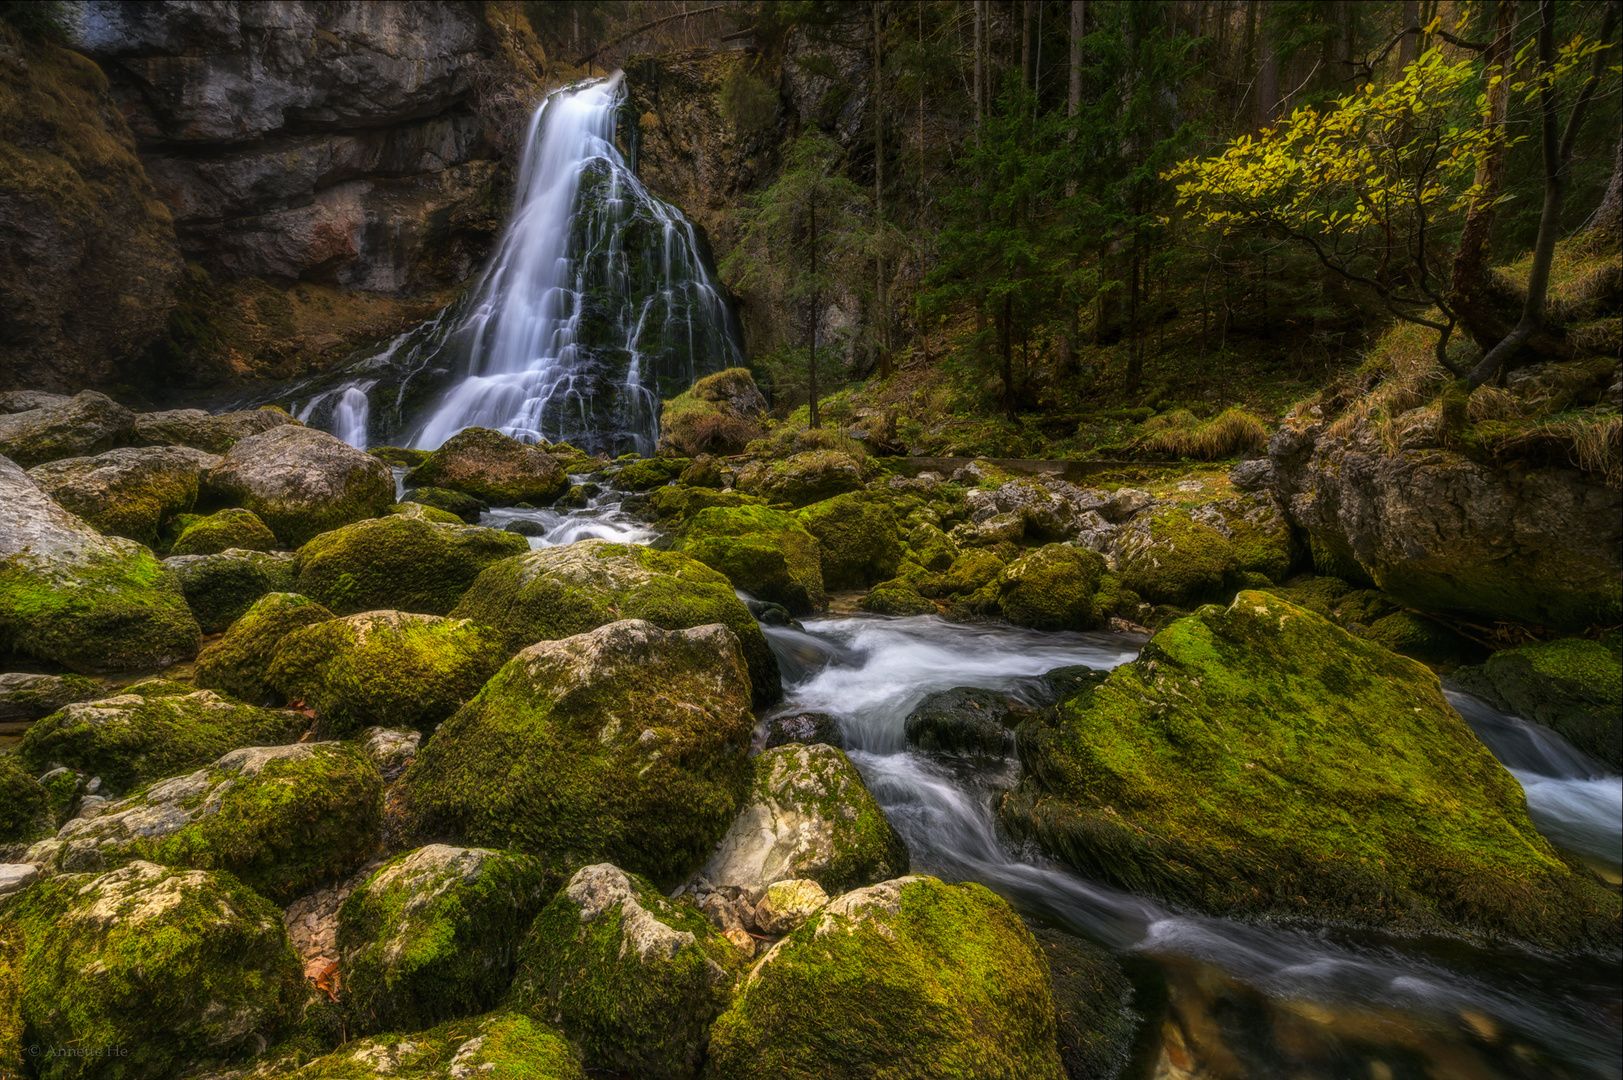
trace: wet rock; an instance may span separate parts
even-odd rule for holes
[[[32,468],[28,475],[55,501],[99,531],[153,545],[164,525],[177,515],[191,510],[197,499],[200,476],[219,462],[215,456],[187,448],[120,448],[92,457],[63,458]]]
[[[583,867],[537,918],[525,944],[515,998],[526,1008],[551,1017],[582,1052],[585,1066],[668,1080],[696,1077],[703,1058],[710,1024],[731,1000],[733,984],[742,973],[745,959],[690,903],[668,900],[646,881],[609,863]]]
[[[755,924],[763,933],[773,936],[785,935],[802,925],[829,902],[829,896],[817,882],[809,879],[793,879],[775,882],[767,887],[754,909]]]
[[[770,704],[782,697],[781,680],[776,660],[762,632],[725,577],[684,554],[596,540],[538,550],[491,565],[476,580],[450,614],[491,627],[503,633],[514,650],[537,641],[562,639],[620,619],[640,619],[669,631],[720,623],[735,635],[744,653],[756,706]]]
[[[483,570],[499,561],[531,550],[524,538],[496,529],[417,520],[406,515],[394,515],[344,526],[313,538],[297,552],[297,590],[341,615],[387,608],[433,615],[447,615]]]
[[[457,711],[507,659],[507,650],[498,635],[466,620],[381,610],[317,622],[288,631],[277,642],[265,677],[285,699],[302,701],[317,713],[316,733],[322,738],[344,738],[374,723],[429,732]]]
[[[1061,1060],[1067,1076],[1072,1078],[1117,1077],[1129,1062],[1136,1030],[1143,1019],[1131,1008],[1135,990],[1119,964],[1109,952],[1085,940],[1050,928],[1035,928],[1031,930],[1050,971]]]
[[[549,895],[541,864],[525,855],[435,844],[398,856],[376,871],[346,899],[339,913],[337,944],[342,959],[346,1013],[356,1033],[416,1029],[490,1009],[506,991],[516,969],[518,945]]]
[[[838,719],[827,714],[812,712],[803,712],[777,716],[768,721],[765,749],[771,749],[791,743],[810,744],[820,743],[844,749],[844,739]]]
[[[504,527],[505,531],[524,537],[539,537],[546,535],[546,529],[541,523],[533,520],[519,519],[507,523]]]
[[[482,514],[489,511],[489,504],[484,500],[463,492],[437,487],[422,487],[406,492],[402,501],[418,503],[453,514],[468,525],[478,525]]]
[[[296,547],[320,533],[382,514],[394,500],[394,476],[382,462],[324,432],[288,424],[238,441],[204,479],[204,497],[219,505],[244,507],[255,512],[283,543]]]
[[[0,721],[33,720],[53,713],[71,703],[91,700],[107,693],[100,682],[77,675],[60,676],[29,673],[0,673]]]
[[[818,541],[824,585],[830,589],[867,587],[894,577],[900,563],[902,550],[897,522],[891,509],[885,502],[859,494],[846,494],[814,504],[797,512],[795,518]]]
[[[859,491],[863,485],[862,465],[848,453],[835,450],[814,450],[798,453],[784,459],[751,463],[738,470],[734,485],[741,491],[758,495],[773,503],[786,503],[793,507],[804,507],[844,493]]]
[[[939,611],[938,606],[920,594],[911,582],[901,579],[894,579],[875,586],[858,602],[859,609],[870,613],[900,617],[935,614]]]
[[[781,605],[792,615],[808,614],[826,605],[819,542],[789,514],[763,507],[745,506],[730,508],[715,507],[702,510],[690,520],[677,550],[725,575],[734,586],[762,600]]]
[[[1571,638],[1536,643],[1494,653],[1479,666],[1457,670],[1451,678],[1461,689],[1485,699],[1501,710],[1551,727],[1584,752],[1615,771],[1623,765],[1623,734],[1623,635],[1613,632],[1600,642]]]
[[[1403,609],[1381,617],[1359,631],[1360,635],[1395,652],[1431,665],[1449,668],[1481,658],[1487,650],[1434,620]]]
[[[333,613],[306,597],[284,592],[267,594],[257,601],[229,628],[221,639],[203,650],[196,663],[195,676],[198,687],[220,690],[249,703],[265,702],[277,694],[269,678],[270,663],[280,639],[293,630],[334,618]]]
[[[4,457],[0,462],[0,593],[0,649],[61,663],[77,671],[104,671],[163,666],[195,653],[201,634],[176,580],[145,547],[126,539],[102,536],[49,499],[21,469]]]
[[[170,549],[170,556],[202,555],[217,554],[230,549],[267,552],[276,547],[276,537],[258,516],[250,511],[238,508],[229,508],[192,521],[185,526]]]
[[[908,850],[844,753],[826,744],[784,746],[763,752],[756,760],[754,782],[748,799],[700,874],[714,886],[738,888],[754,903],[774,881],[811,878],[832,894],[904,873],[909,865]]]
[[[265,896],[285,900],[354,870],[374,844],[381,813],[381,776],[363,752],[335,743],[300,743],[288,746],[239,748],[203,769],[156,783],[133,796],[110,805],[97,818],[71,820],[51,839],[31,847],[27,859],[49,872],[69,872],[142,858],[171,866],[224,870]]]
[[[978,754],[1006,757],[1012,749],[1011,730],[1035,712],[1031,707],[1005,694],[980,688],[964,687],[934,693],[925,698],[906,718],[904,729],[908,743],[923,750],[959,754]]]
[[[637,492],[652,490],[666,485],[677,479],[690,463],[686,458],[652,457],[631,461],[623,466],[614,476],[614,485],[621,490]]]
[[[229,549],[216,554],[171,556],[162,563],[179,581],[187,602],[204,633],[211,634],[223,632],[243,615],[261,598],[270,593],[289,591],[294,585],[293,554]]]
[[[735,367],[698,379],[688,390],[663,403],[660,419],[660,448],[673,450],[685,456],[741,453],[749,442],[762,437],[767,404],[747,368]]]
[[[117,1059],[97,1055],[53,1061],[49,1076],[74,1077],[108,1076],[107,1061],[115,1060],[127,1076],[170,1076],[197,1060],[252,1052],[279,1032],[302,993],[300,970],[277,909],[226,874],[179,870],[139,861],[99,876],[76,874],[41,882],[18,899],[8,916],[21,931],[22,963],[31,976],[23,981],[19,1003],[23,1024],[42,1045],[117,1047]]]
[[[280,408],[267,407],[214,415],[198,409],[185,409],[135,414],[133,443],[142,446],[167,446],[188,447],[214,454],[224,454],[241,440],[284,425],[298,425],[298,421]]]
[[[421,743],[422,733],[414,730],[396,730],[379,727],[371,727],[362,732],[359,738],[360,744],[378,767],[386,783],[392,783],[402,775],[414,759]]]
[[[1587,871],[1574,871],[1528,821],[1521,789],[1446,702],[1431,672],[1268,593],[1245,591],[1226,609],[1210,605],[1162,630],[1133,662],[1019,728],[1019,751],[1028,775],[1002,806],[1002,821],[1016,837],[1037,840],[1080,872],[1223,916],[1287,914],[1410,930],[1445,929],[1516,938],[1562,948],[1616,948],[1618,900]]]
[[[1031,935],[1005,901],[976,884],[947,885],[932,878],[904,877],[851,892],[835,899],[758,961],[730,1007],[712,1027],[708,1075],[724,1079],[808,1074],[827,1077],[971,1075],[1059,1079],[1064,1076],[1057,1049],[1054,1005],[1047,966]],[[836,981],[842,992],[827,992]]]
[[[0,452],[27,469],[59,459],[93,456],[128,442],[133,432],[133,413],[104,395],[93,391],[83,391],[64,403],[18,413],[0,414]]]
[[[238,746],[295,743],[309,728],[309,720],[294,713],[258,708],[230,701],[209,690],[195,690],[156,680],[130,686],[116,695],[70,705],[30,726],[16,752],[19,760],[35,771],[64,764],[103,781],[102,795],[129,793],[143,784],[205,765]]]
[[[496,431],[476,427],[463,430],[434,451],[424,463],[405,475],[407,487],[435,487],[458,491],[499,507],[521,502],[548,504],[570,486],[561,465],[541,447],[529,446]]]
[[[970,602],[972,609],[983,616],[1000,617],[1013,624],[1047,631],[1096,629],[1105,622],[1096,600],[1104,570],[1104,559],[1090,552],[1060,544],[1050,544],[1026,554],[1002,568],[992,580],[975,593]]]
[[[402,782],[423,834],[536,854],[554,874],[568,872],[585,860],[611,858],[660,882],[694,868],[726,829],[746,794],[751,770],[746,755],[753,727],[747,675],[735,636],[720,625],[668,632],[642,620],[626,620],[558,641],[543,641],[519,652],[422,749]]]

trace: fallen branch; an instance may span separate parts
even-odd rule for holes
[[[667,22],[691,17],[721,10],[725,5],[717,4],[703,8],[680,12],[654,19],[601,45],[590,53],[582,55],[577,61],[577,65],[584,65],[593,61],[602,53],[626,41]]]

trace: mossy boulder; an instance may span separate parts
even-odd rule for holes
[[[884,501],[859,494],[846,494],[822,501],[798,511],[794,517],[819,543],[824,584],[829,589],[861,588],[873,585],[895,576],[903,554],[896,517]]]
[[[912,582],[901,579],[893,579],[877,585],[860,600],[858,605],[861,610],[875,614],[894,616],[912,616],[938,613],[939,607],[920,593]]]
[[[250,703],[265,702],[276,695],[269,677],[270,662],[282,637],[293,630],[334,618],[333,613],[313,600],[288,592],[274,592],[260,598],[228,628],[223,637],[203,650],[196,661],[195,678],[198,687],[219,690]]]
[[[74,702],[92,700],[107,693],[99,681],[79,675],[58,676],[29,673],[0,673],[0,721],[31,720],[46,716]]]
[[[447,615],[483,570],[501,560],[530,550],[523,537],[497,529],[433,522],[402,515],[393,515],[349,525],[315,537],[299,550],[296,563],[297,589],[340,615],[385,608],[434,615]]]
[[[796,508],[827,500],[835,496],[860,490],[864,485],[863,465],[850,454],[837,450],[810,450],[783,459],[753,463],[739,470],[735,483],[740,490],[760,496],[772,503],[786,503]]]
[[[1022,556],[1005,566],[970,602],[973,609],[982,615],[1002,618],[1013,624],[1048,631],[1097,629],[1105,621],[1096,598],[1105,569],[1104,559],[1092,552],[1059,544],[1050,544]]]
[[[477,525],[482,514],[488,511],[490,505],[484,500],[464,492],[434,487],[421,487],[407,492],[403,497],[404,502],[419,504],[454,515],[466,524]]]
[[[766,750],[795,743],[810,745],[820,743],[840,748],[844,748],[844,738],[838,718],[825,713],[808,712],[786,714],[772,717],[767,724]]]
[[[435,487],[459,491],[500,507],[526,501],[538,505],[548,503],[568,489],[569,481],[557,460],[540,447],[527,445],[491,429],[476,427],[463,430],[433,451],[425,461],[405,475],[407,487]]]
[[[34,467],[28,474],[48,496],[103,534],[120,536],[149,545],[155,544],[165,525],[177,515],[190,511],[198,499],[200,476],[220,462],[216,456],[188,448],[120,448],[92,457],[65,458]]]
[[[1227,608],[1209,606],[1159,632],[1136,660],[1020,728],[1017,741],[1028,775],[1003,805],[1002,821],[1018,837],[1036,839],[1085,874],[1180,904],[1224,915],[1286,914],[1409,930],[1450,930],[1509,937],[1565,948],[1616,948],[1619,900],[1589,872],[1564,863],[1528,820],[1521,789],[1444,699],[1435,676],[1414,661],[1393,654],[1269,593],[1245,591]]]
[[[129,443],[134,431],[134,414],[105,395],[92,391],[83,391],[67,401],[0,416],[0,453],[25,469],[60,459],[93,456]]]
[[[675,485],[656,488],[641,503],[635,503],[630,499],[623,505],[624,509],[646,513],[669,526],[676,527],[705,509],[716,507],[729,508],[766,505],[764,500],[735,491],[723,491]]]
[[[912,527],[907,535],[907,543],[912,557],[926,570],[938,573],[947,572],[959,557],[960,553],[956,543],[934,523],[920,522]]]
[[[701,872],[712,885],[739,887],[756,900],[774,882],[793,879],[813,879],[831,895],[907,873],[909,851],[845,754],[831,745],[787,745],[765,751],[756,759],[754,783],[748,801]]]
[[[500,635],[467,620],[382,610],[316,622],[287,632],[277,643],[267,671],[267,680],[286,700],[301,700],[317,713],[316,731],[322,738],[342,738],[373,725],[430,731],[457,711],[509,657]]]
[[[936,596],[964,596],[971,595],[991,582],[1005,568],[1006,562],[992,551],[982,548],[971,548],[954,558],[943,574],[935,581],[921,590]]]
[[[205,765],[236,747],[295,743],[309,728],[309,721],[296,713],[259,708],[234,702],[206,689],[173,694],[164,682],[139,683],[114,696],[73,704],[33,724],[26,733],[15,754],[36,773],[56,765],[66,765],[104,781],[103,794],[124,794],[146,783]]]
[[[222,455],[243,439],[286,425],[300,425],[298,421],[280,408],[268,406],[260,408],[212,415],[200,409],[185,409],[137,414],[134,418],[134,444],[145,446],[179,446],[188,447]]]
[[[1001,1080],[1061,1080],[1063,1074],[1056,1042],[1055,1013],[1047,966],[1029,931],[1006,902],[978,884],[949,885],[928,877],[904,877],[847,893],[826,906],[757,963],[732,1004],[712,1028],[707,1076],[723,1080],[761,1077],[839,1080],[881,1076],[907,1078],[967,1076]]]
[[[404,502],[391,505],[386,511],[387,515],[404,517],[409,519],[435,523],[454,525],[467,524],[455,514],[416,502]]]
[[[394,502],[395,488],[393,475],[384,463],[324,432],[296,425],[285,425],[239,440],[224,454],[219,465],[204,476],[201,500],[216,507],[239,507],[254,511],[282,543],[295,547],[324,532],[381,514]]]
[[[1411,611],[1401,610],[1382,616],[1360,632],[1362,636],[1398,653],[1428,664],[1450,667],[1479,658],[1486,652],[1484,648],[1468,640],[1437,621]]]
[[[818,541],[790,515],[761,506],[703,509],[689,521],[678,550],[725,575],[734,586],[762,600],[782,605],[793,614],[807,614],[826,605]]]
[[[173,556],[163,560],[163,566],[174,574],[202,631],[207,634],[221,633],[250,609],[258,600],[269,593],[287,591],[294,586],[292,553],[230,549],[217,554]]]
[[[651,457],[629,462],[616,473],[613,479],[614,486],[624,491],[638,492],[647,491],[666,485],[677,479],[690,462],[685,458]]]
[[[1188,606],[1207,600],[1227,600],[1236,589],[1251,586],[1244,575],[1256,572],[1275,582],[1285,579],[1299,555],[1285,513],[1269,496],[1249,495],[1186,507],[1173,502],[1160,502],[1119,529],[1112,540],[1112,551],[1124,585],[1151,603]]]
[[[161,667],[196,653],[201,633],[175,577],[143,546],[127,539],[103,536],[49,499],[15,463],[0,457],[0,502],[8,511],[0,520],[0,654],[12,652],[56,662],[81,673]]]
[[[226,871],[267,897],[284,902],[314,886],[352,872],[376,844],[381,815],[382,780],[377,767],[362,750],[330,742],[236,749],[196,772],[161,781],[104,808],[100,816],[70,820],[54,838],[31,848],[28,860],[51,870],[68,871],[142,859],[173,866]]]
[[[961,754],[975,754],[1003,757],[1012,749],[1011,731],[1032,714],[1032,708],[1004,693],[984,688],[960,687],[930,694],[909,713],[904,723],[904,731],[908,743],[927,751]]]
[[[259,1075],[296,1077],[300,1080],[372,1080],[379,1077],[410,1080],[587,1080],[571,1047],[558,1033],[522,1013],[499,1012],[482,1017],[452,1021],[429,1030],[406,1035],[390,1034],[350,1041],[334,1052],[305,1063],[297,1055],[259,1071]]]
[[[14,923],[0,919],[0,1072],[12,1076],[23,1077],[26,1058],[23,1022],[21,1010],[23,947],[22,930]]]
[[[731,1001],[733,985],[745,967],[745,958],[698,909],[683,901],[669,901],[647,881],[607,863],[583,867],[538,915],[524,945],[514,999],[524,1007],[552,1019],[582,1052],[585,1066],[661,1080],[689,1080],[698,1074],[711,1022]]]
[[[736,635],[747,664],[754,702],[761,706],[781,699],[782,687],[777,661],[760,629],[726,577],[685,554],[599,540],[589,540],[534,551],[493,564],[478,577],[450,614],[489,626],[503,633],[513,651],[537,641],[565,638],[620,619],[642,619],[668,631],[719,623]]]
[[[0,846],[27,844],[54,832],[56,825],[49,792],[34,775],[37,771],[25,766],[15,753],[0,754],[0,800],[7,809],[0,819]]]
[[[1480,666],[1457,670],[1452,677],[1459,687],[1488,701],[1500,709],[1553,728],[1581,750],[1615,770],[1623,766],[1623,735],[1619,735],[1623,714],[1623,636],[1615,632],[1598,642],[1574,638],[1535,643],[1494,653]]]
[[[767,405],[750,372],[744,367],[733,367],[698,379],[683,393],[663,403],[660,418],[660,446],[690,456],[702,453],[737,454],[750,442],[762,436]]]
[[[551,874],[560,875],[604,858],[663,883],[698,865],[732,820],[747,791],[751,767],[746,755],[753,729],[747,675],[735,636],[719,625],[668,632],[642,620],[626,620],[558,641],[541,641],[514,656],[422,749],[402,782],[422,835],[527,852],[542,858]]]
[[[304,992],[301,969],[277,908],[227,875],[176,869],[139,861],[101,875],[68,874],[35,885],[10,906],[4,919],[22,938],[20,1014],[31,1041],[59,1052],[30,1059],[41,1080],[76,1080],[89,1077],[156,1078],[176,1075],[197,1060],[248,1056],[286,1027]],[[77,1047],[115,1050],[83,1056],[60,1051]]]
[[[368,452],[390,466],[410,469],[422,464],[429,457],[431,452],[426,450],[388,446],[374,446],[368,448]]]
[[[239,508],[228,508],[194,521],[184,527],[170,548],[171,556],[216,554],[231,549],[267,552],[276,547],[276,537],[260,518],[251,511]]]
[[[1032,931],[1050,971],[1061,1060],[1068,1078],[1119,1077],[1129,1060],[1139,1019],[1131,1005],[1135,990],[1116,959],[1100,946],[1051,928],[1037,928]]]
[[[506,990],[516,968],[518,948],[532,920],[548,898],[545,874],[537,861],[525,855],[432,844],[397,857],[375,872],[345,900],[338,916],[337,945],[342,961],[345,1010],[353,1033],[417,1029],[491,1009]]]

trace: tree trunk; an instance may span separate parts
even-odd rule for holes
[[[1127,374],[1127,390],[1130,394],[1139,391],[1142,379],[1142,352],[1140,348],[1138,318],[1140,282],[1141,275],[1139,246],[1135,237],[1132,250],[1129,297],[1129,358]]]
[[[817,380],[817,357],[818,307],[819,294],[815,284],[817,272],[818,238],[816,224],[816,193],[813,189],[809,206],[810,265],[812,278],[809,359],[809,428],[820,429],[819,398]]]
[[[878,327],[877,344],[881,377],[889,377],[892,371],[888,335],[888,319],[884,254],[883,249],[883,201],[884,167],[882,83],[883,50],[882,45],[883,24],[882,19],[882,2],[873,0],[872,11],[873,80],[872,102],[874,117],[875,176],[874,193],[874,222],[879,241],[876,251],[876,284],[875,301]]]
[[[1070,0],[1069,50],[1069,81],[1067,101],[1067,116],[1074,121],[1080,110],[1082,86],[1082,42],[1085,35],[1085,0]],[[1066,179],[1066,197],[1074,197],[1077,191],[1077,180],[1073,174]],[[1074,128],[1067,133],[1067,139],[1074,144],[1077,135]]]
[[[1614,248],[1623,238],[1623,137],[1617,141],[1613,171],[1603,199],[1595,214],[1589,229],[1592,244],[1599,250],[1604,250],[1604,245],[1611,244]]]
[[[1241,80],[1247,84],[1247,93],[1255,97],[1256,59],[1256,33],[1259,10],[1259,0],[1248,0],[1245,12],[1242,43],[1241,66]],[[1256,107],[1253,100],[1253,112]]]
[[[1419,34],[1418,30],[1420,11],[1419,0],[1404,0],[1403,9],[1403,22],[1404,32],[1399,45],[1399,57],[1398,61],[1400,70],[1408,67],[1416,59]]]
[[[1006,292],[1004,296],[1000,321],[1000,333],[1004,387],[1003,402],[1005,414],[1012,422],[1015,418],[1015,389],[1012,360],[1012,294]]]
[[[1280,70],[1279,60],[1267,18],[1265,16],[1258,19],[1257,36],[1257,48],[1260,58],[1256,81],[1254,126],[1259,129],[1271,126],[1277,116],[1280,92],[1279,78]]]
[[[1036,0],[1023,0],[1022,15],[1022,40],[1021,63],[1022,90],[1032,90],[1034,68],[1033,62],[1034,52],[1034,17],[1036,6]]]
[[[974,100],[974,134],[977,148],[981,143],[983,90],[984,74],[983,69],[985,5],[988,0],[974,0],[973,11],[973,46],[974,50],[972,95]]]

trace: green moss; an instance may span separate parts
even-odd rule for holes
[[[1067,1077],[1112,1077],[1120,1075],[1129,1059],[1138,1018],[1130,1007],[1134,990],[1115,958],[1095,944],[1053,929],[1037,928],[1032,932],[1050,968],[1061,1058]]]
[[[1617,946],[1618,899],[1589,874],[1568,868],[1529,822],[1520,788],[1443,699],[1437,680],[1428,670],[1264,592],[1242,592],[1228,609],[1210,606],[1160,632],[1136,660],[1019,730],[1019,749],[1029,775],[1005,802],[1002,820],[1019,836],[1037,838],[1080,871],[1130,889],[1220,914],[1286,913],[1407,929],[1458,929],[1571,947]]]
[[[1198,506],[1194,512],[1177,505],[1160,505],[1150,514],[1146,530],[1136,522],[1131,527],[1117,565],[1125,585],[1150,602],[1187,606],[1207,599],[1227,599],[1227,594],[1246,585],[1246,573],[1260,573],[1274,582],[1286,578],[1297,558],[1289,528],[1274,506],[1251,500],[1230,500]]]
[[[937,614],[940,610],[935,603],[921,595],[911,583],[897,579],[875,585],[859,602],[859,609],[870,613],[894,616],[908,616]]]
[[[212,555],[172,556],[164,564],[175,574],[195,618],[204,634],[223,632],[262,597],[272,592],[289,590],[293,587],[292,560],[288,555],[251,551],[232,551]]]
[[[720,491],[682,486],[666,486],[655,489],[648,497],[644,508],[656,518],[667,523],[680,523],[710,507],[730,508],[765,505],[764,500],[732,491]]]
[[[287,632],[277,644],[266,674],[267,681],[288,700],[301,700],[317,713],[316,733],[323,738],[347,737],[366,727],[413,728],[428,733],[462,706],[505,661],[508,653],[499,634],[464,620],[381,611],[313,623]]]
[[[276,545],[275,535],[253,511],[237,508],[230,508],[196,520],[184,528],[170,549],[170,555],[199,555],[219,553],[232,548],[257,551],[272,551]]]
[[[897,522],[890,508],[881,500],[858,494],[845,494],[817,503],[797,512],[795,518],[819,541],[824,583],[830,589],[858,588],[871,586],[894,576],[901,559],[902,549]]]
[[[1376,619],[1362,635],[1398,653],[1428,664],[1452,666],[1478,657],[1486,651],[1437,622],[1409,611],[1396,611]]]
[[[9,937],[20,931],[23,955],[20,1012],[31,1043],[59,1051],[29,1060],[41,1080],[75,1080],[82,1077],[118,1079],[175,1075],[194,1061],[252,1054],[259,1042],[283,1029],[304,992],[300,965],[282,924],[281,912],[226,874],[189,873],[140,862],[99,877],[67,875],[45,880],[20,896],[7,912]],[[116,1051],[82,1056],[63,1052],[79,1047]]]
[[[35,777],[36,770],[24,766],[15,753],[0,753],[0,803],[7,807],[5,815],[0,818],[0,844],[27,843],[47,835],[54,825],[50,796],[46,789]],[[0,1044],[3,1044],[3,1032],[0,1032]]]
[[[739,487],[775,503],[786,503],[793,507],[803,507],[862,489],[864,480],[862,464],[850,454],[839,450],[809,450],[784,459],[754,464],[740,471],[735,482]]]
[[[318,536],[298,551],[297,590],[339,614],[388,609],[444,616],[452,609],[482,570],[496,562],[530,550],[524,538],[501,530],[449,525],[396,515],[350,525]]]
[[[712,1030],[708,1076],[721,1080],[760,1078],[957,1077],[1058,1080],[1063,1076],[1056,1046],[1055,1017],[1047,967],[1028,930],[1004,901],[977,884],[948,885],[931,878],[905,878],[837,899],[791,935],[756,969]]]
[[[198,498],[200,467],[196,461],[168,450],[120,450],[94,457],[73,457],[36,466],[29,474],[52,499],[104,535],[123,537],[154,546],[165,525],[176,515],[191,511]]]
[[[647,881],[606,865],[585,868],[537,917],[524,945],[514,1001],[537,1015],[551,1017],[582,1052],[586,1067],[656,1077],[686,1077],[696,1075],[712,1020],[731,1002],[733,984],[745,967],[744,956],[712,927],[706,916],[685,901],[669,901]]]
[[[957,546],[936,524],[921,522],[914,526],[908,534],[907,543],[912,550],[916,561],[928,571],[947,572],[959,556]]]
[[[747,662],[756,705],[770,704],[782,697],[781,678],[776,661],[757,623],[736,596],[727,578],[685,554],[594,540],[536,551],[493,564],[480,575],[451,613],[453,617],[466,618],[502,632],[513,651],[538,641],[565,638],[620,619],[642,619],[669,631],[720,622],[737,636]]]
[[[386,464],[395,467],[413,468],[420,465],[430,457],[430,452],[422,450],[389,446],[369,448],[368,452]]]
[[[1004,568],[1005,562],[989,549],[972,548],[957,556],[943,575],[936,586],[939,595],[968,595],[980,589],[992,581]]]
[[[518,946],[548,894],[548,878],[537,861],[524,855],[435,845],[395,857],[347,897],[339,913],[337,944],[343,960],[345,1009],[352,1033],[363,1034],[386,1030],[411,1030],[490,1009],[507,989],[516,968]]]
[[[1492,654],[1480,667],[1458,671],[1454,676],[1461,688],[1482,697],[1502,709],[1553,728],[1586,753],[1615,770],[1623,764],[1623,732],[1623,647],[1623,637],[1614,632],[1601,642],[1571,638],[1535,643]]]
[[[217,689],[247,702],[263,702],[276,694],[269,678],[269,665],[276,646],[283,636],[295,629],[335,618],[332,612],[309,598],[289,593],[272,593],[261,598],[227,630],[222,638],[205,649],[198,657],[195,672],[197,687]]]
[[[385,510],[387,515],[396,515],[432,523],[459,525],[466,523],[454,513],[415,502],[408,502],[393,504]]]
[[[422,505],[451,515],[456,519],[470,525],[478,525],[481,514],[489,510],[488,504],[483,500],[462,492],[441,488],[423,487],[406,493],[404,501]]]
[[[789,514],[757,506],[702,509],[688,524],[678,550],[726,576],[735,587],[761,600],[782,605],[793,614],[806,614],[826,605],[818,541]]]
[[[635,460],[624,466],[613,478],[614,486],[624,491],[646,491],[663,486],[677,479],[690,462],[687,458],[654,457]]]
[[[294,1059],[271,1075],[295,1075],[301,1080],[375,1080],[381,1074],[400,1080],[446,1080],[453,1064],[468,1071],[457,1075],[488,1080],[586,1080],[569,1044],[555,1032],[531,1018],[515,1013],[496,1013],[485,1017],[456,1020],[424,1032],[382,1035],[350,1042],[335,1052],[307,1062]]]
[[[23,937],[21,928],[13,922],[0,919],[0,1075],[20,1077],[24,1075],[25,1051],[25,1036],[21,1006],[23,971]]]
[[[309,721],[295,713],[268,710],[231,702],[212,692],[181,686],[182,693],[143,694],[139,685],[116,696],[70,706],[30,726],[16,752],[19,759],[36,773],[59,763],[103,779],[106,794],[126,793],[146,783],[205,765],[236,747],[285,744],[297,741],[309,728]]]
[[[568,488],[567,478],[557,461],[540,448],[526,445],[491,429],[473,427],[455,435],[405,476],[405,485],[410,488],[438,487],[462,492],[494,505],[511,505],[518,502],[548,503]]]
[[[1008,565],[971,600],[972,607],[982,615],[1002,618],[1014,624],[1047,631],[1096,629],[1104,621],[1095,599],[1104,570],[1104,560],[1092,552],[1059,544],[1050,544],[1024,555]]]

